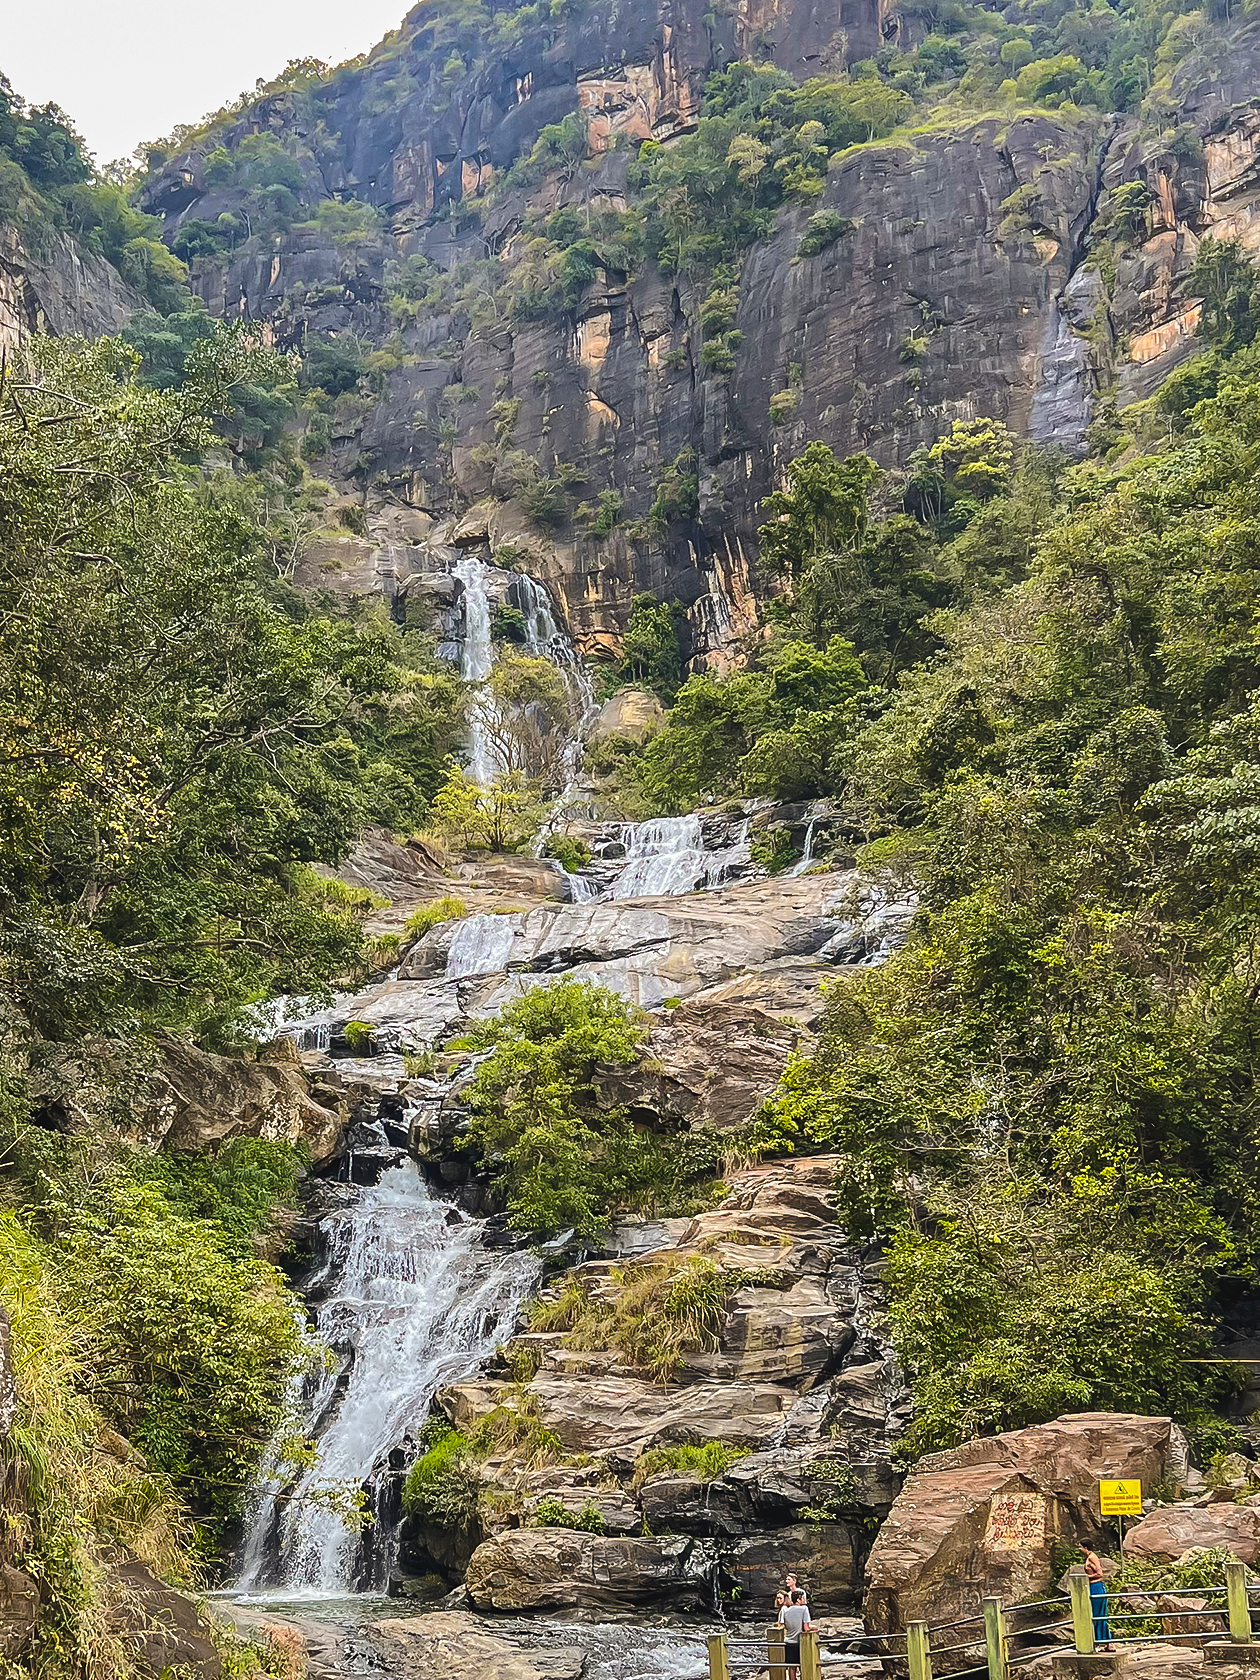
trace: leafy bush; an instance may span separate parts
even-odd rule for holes
[[[470,1521],[476,1512],[482,1482],[469,1441],[464,1434],[439,1420],[431,1420],[422,1431],[422,1441],[427,1449],[411,1468],[404,1484],[402,1502],[405,1513],[422,1524],[443,1528],[455,1528]]]
[[[690,1444],[653,1448],[642,1454],[635,1462],[631,1484],[635,1488],[642,1486],[649,1478],[660,1474],[669,1473],[693,1477],[703,1482],[718,1480],[732,1466],[750,1455],[747,1449],[727,1447],[723,1442],[711,1440],[699,1446]]]
[[[622,1110],[598,1108],[593,1083],[595,1064],[627,1065],[637,1060],[647,1030],[646,1016],[608,991],[570,979],[535,989],[508,1004],[498,1017],[477,1024],[466,1040],[471,1047],[490,1050],[466,1092],[472,1115],[470,1136],[496,1166],[515,1225],[549,1235],[570,1227],[582,1235],[599,1230],[611,1211],[653,1183],[661,1169],[657,1156],[635,1132]]]
[[[589,1499],[577,1513],[571,1513],[557,1496],[547,1496],[539,1500],[535,1510],[535,1519],[540,1527],[562,1527],[602,1535],[605,1531],[604,1518],[595,1502]]]
[[[129,1451],[102,1450],[110,1439],[105,1419],[85,1394],[85,1326],[74,1311],[76,1299],[59,1288],[50,1253],[7,1212],[0,1214],[0,1304],[10,1318],[17,1406],[6,1442],[6,1473],[26,1492],[9,1514],[9,1537],[22,1568],[39,1583],[39,1617],[25,1659],[46,1673],[125,1672],[127,1658],[117,1627],[120,1605],[109,1595],[108,1572],[119,1550],[137,1557],[162,1576],[178,1582],[191,1574],[190,1531],[167,1476]]]
[[[404,938],[410,941],[417,941],[434,928],[449,921],[462,918],[469,913],[467,904],[457,897],[446,895],[412,912],[405,921],[403,930]]]
[[[573,874],[590,863],[592,855],[590,848],[586,843],[577,837],[557,833],[549,837],[544,848],[544,855],[556,859],[566,872]]]
[[[825,210],[813,213],[807,222],[797,248],[797,256],[804,258],[816,255],[828,248],[853,230],[855,224],[849,219],[833,211]]]
[[[349,1047],[356,1056],[365,1056],[371,1053],[373,1026],[368,1022],[350,1021],[345,1024],[343,1033]]]

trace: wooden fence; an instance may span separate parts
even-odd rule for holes
[[[948,1680],[987,1676],[987,1680],[1010,1680],[1012,1670],[1048,1651],[1096,1657],[1095,1610],[1084,1570],[1073,1570],[1068,1576],[1069,1596],[1006,1607],[996,1596],[984,1599],[981,1614],[942,1624],[911,1621],[902,1633],[864,1635],[844,1641],[849,1656],[864,1649],[873,1657],[892,1659],[909,1680],[933,1680],[933,1659],[971,1653],[977,1660],[969,1666],[948,1669]],[[1152,1609],[1151,1600],[1167,1594],[1157,1591],[1108,1592],[1106,1617],[1111,1645],[1118,1650],[1142,1643],[1187,1642],[1203,1644],[1207,1658],[1260,1665],[1260,1644],[1253,1641],[1253,1603],[1257,1590],[1248,1586],[1246,1566],[1235,1560],[1224,1567],[1224,1583],[1205,1588],[1181,1589],[1178,1594],[1211,1601],[1203,1608]],[[720,1633],[708,1637],[709,1680],[731,1680],[768,1671],[769,1680],[788,1680],[781,1627],[759,1640]],[[851,1660],[825,1658],[818,1633],[804,1632],[800,1642],[799,1680],[818,1680],[851,1667]],[[1136,1631],[1140,1625],[1199,1621],[1207,1624],[1199,1631]],[[1052,1619],[1030,1623],[1025,1618],[1041,1610]],[[1071,1630],[1071,1644],[1052,1637]],[[1019,1648],[1029,1641],[1042,1641],[1031,1648]]]

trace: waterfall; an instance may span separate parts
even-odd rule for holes
[[[709,856],[704,847],[699,816],[692,814],[684,817],[664,818],[624,826],[622,836],[626,851],[626,863],[608,890],[607,896],[613,900],[650,895],[677,895],[693,891],[707,872]]]
[[[271,1586],[322,1593],[385,1589],[392,1563],[393,1538],[386,1508],[388,1456],[426,1418],[436,1389],[472,1373],[511,1331],[522,1301],[536,1280],[537,1262],[527,1255],[491,1253],[481,1245],[481,1221],[452,1217],[451,1206],[431,1196],[412,1161],[385,1171],[377,1185],[360,1190],[353,1201],[320,1222],[327,1258],[311,1292],[325,1295],[315,1325],[334,1355],[328,1367],[318,1369],[303,1385],[304,1418],[300,1433],[317,1440],[316,1462],[289,1488],[275,1473],[256,1490],[241,1559],[240,1588]],[[329,1491],[350,1494],[364,1486],[378,1521],[360,1536],[328,1499]]]
[[[461,657],[461,675],[468,683],[483,684],[489,677],[493,661],[486,562],[473,550],[466,550],[452,569],[463,586],[463,637]],[[469,710],[469,773],[479,785],[486,786],[492,781],[497,768],[484,725],[484,709],[488,702],[487,697],[481,695],[474,698]]]
[[[456,924],[448,949],[445,976],[448,981],[501,972],[507,967],[515,937],[514,917],[487,913],[464,918]]]
[[[580,874],[567,871],[558,861],[553,859],[554,867],[570,886],[570,901],[578,904],[591,902],[600,897],[602,892],[600,884]]]
[[[808,820],[805,838],[803,855],[788,873],[793,878],[802,875],[810,866],[813,860],[813,843],[816,828],[820,819],[817,815],[811,814]]]

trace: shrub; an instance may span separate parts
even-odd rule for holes
[[[784,425],[790,421],[800,402],[800,393],[798,389],[789,388],[771,394],[769,405],[769,416],[772,426]]]
[[[92,1379],[83,1362],[86,1328],[74,1310],[80,1297],[57,1290],[51,1252],[6,1212],[0,1215],[0,1305],[10,1315],[16,1408],[5,1446],[4,1468],[11,1487],[26,1478],[25,1497],[9,1507],[6,1539],[16,1548],[22,1568],[37,1579],[40,1591],[38,1620],[20,1672],[56,1674],[126,1673],[126,1657],[117,1631],[120,1606],[109,1601],[108,1570],[119,1551],[135,1556],[162,1576],[179,1582],[190,1574],[189,1530],[168,1478],[132,1452],[112,1450],[105,1419],[83,1392]]]
[[[540,1527],[562,1527],[602,1535],[605,1531],[604,1519],[597,1505],[590,1498],[577,1513],[570,1512],[559,1497],[549,1495],[539,1500],[535,1510],[535,1519]]]
[[[403,927],[404,938],[410,941],[417,941],[434,928],[446,922],[465,917],[468,913],[468,907],[464,901],[454,896],[445,896],[433,902],[422,906],[408,916]]]
[[[457,1527],[469,1521],[476,1511],[482,1480],[475,1463],[475,1455],[466,1436],[442,1420],[431,1420],[421,1432],[426,1451],[411,1468],[405,1481],[402,1499],[405,1513],[424,1525],[444,1528]]]
[[[546,843],[543,855],[556,859],[568,873],[574,873],[590,863],[592,854],[588,845],[579,838],[561,834],[552,834]]]
[[[797,248],[797,256],[804,258],[818,254],[852,231],[855,223],[834,211],[822,210],[810,216]]]
[[[143,1453],[151,1468],[186,1489],[211,1530],[239,1516],[250,1479],[284,1414],[287,1384],[311,1357],[291,1296],[276,1270],[251,1256],[236,1258],[212,1221],[179,1217],[155,1186],[134,1186],[117,1168],[91,1186],[90,1201],[69,1200],[66,1180],[55,1207],[58,1244],[51,1257],[60,1286],[76,1299],[91,1354],[84,1381],[105,1415]]]
[[[744,1281],[740,1272],[726,1272],[706,1256],[672,1254],[661,1259],[641,1262],[617,1270],[612,1274],[616,1292],[611,1302],[591,1300],[575,1280],[558,1302],[542,1304],[530,1322],[537,1328],[568,1328],[567,1345],[582,1349],[616,1349],[630,1366],[658,1382],[667,1382],[675,1375],[689,1352],[717,1350],[729,1295]]]
[[[638,1488],[651,1477],[663,1473],[673,1473],[691,1476],[704,1482],[718,1480],[731,1466],[749,1456],[747,1449],[729,1447],[715,1439],[698,1446],[690,1444],[654,1448],[641,1455],[635,1464],[631,1484],[632,1488]]]
[[[343,1034],[351,1050],[358,1056],[365,1056],[371,1053],[373,1027],[370,1023],[355,1021],[348,1021],[343,1030]]]
[[[754,835],[750,843],[750,856],[753,862],[771,874],[778,874],[798,855],[789,827],[774,825]]]

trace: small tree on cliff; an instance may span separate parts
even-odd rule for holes
[[[841,461],[828,445],[815,440],[787,468],[787,486],[765,498],[762,509],[772,517],[757,530],[761,559],[766,569],[797,586],[805,572],[820,556],[860,546],[867,529],[869,492],[880,473],[874,462],[865,454],[850,456]]]

